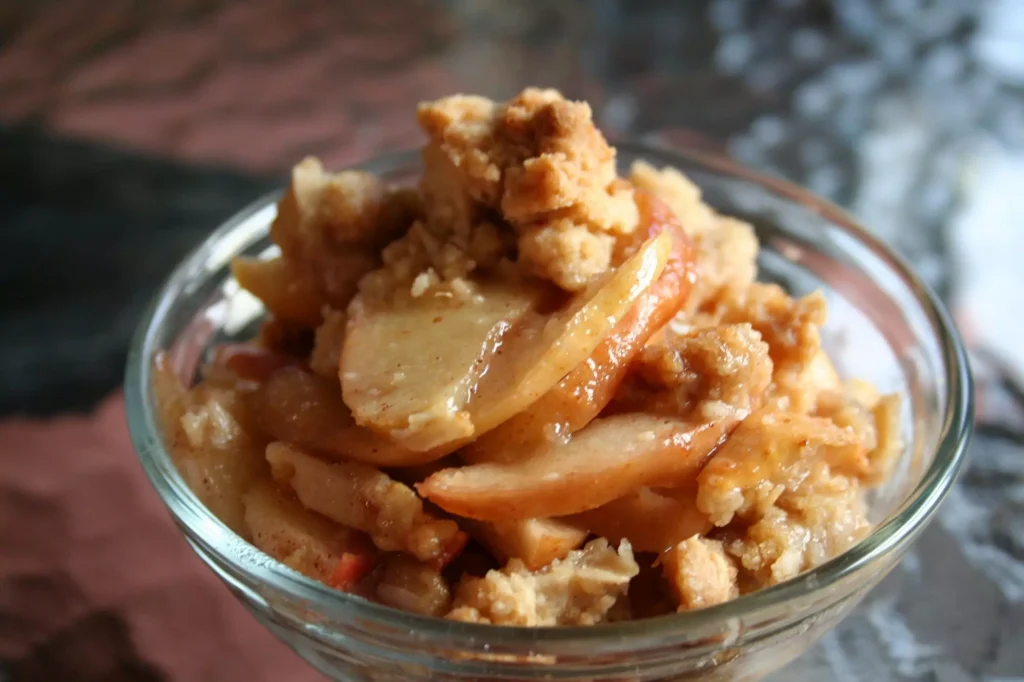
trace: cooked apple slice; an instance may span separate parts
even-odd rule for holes
[[[357,296],[349,310],[350,321],[340,363],[340,375],[345,403],[351,407],[356,421],[413,450],[428,450],[447,443],[464,441],[474,434],[474,427],[466,407],[472,393],[511,326],[535,307],[542,290],[512,282],[480,283],[478,296],[460,299],[430,295],[415,298],[407,292],[397,292],[386,308],[373,309]]]
[[[652,335],[669,321],[679,311],[695,280],[695,249],[692,241],[679,226],[674,216],[664,204],[644,193],[637,192],[637,202],[648,237],[668,232],[674,241],[665,268],[655,283],[641,294],[629,312],[591,354],[589,358],[578,365],[555,386],[530,406],[493,429],[465,448],[460,456],[468,462],[505,461],[539,446],[552,437],[564,437],[580,429],[594,419],[609,402],[625,377],[631,361]]]
[[[359,425],[369,426],[411,450],[428,450],[451,443],[463,443],[493,428],[531,404],[589,356],[663,270],[672,245],[671,237],[664,232],[647,241],[633,256],[590,291],[576,297],[567,307],[549,316],[538,313],[542,290],[519,283],[479,283],[478,295],[464,300],[434,296],[413,297],[399,292],[386,308],[372,309],[357,296],[349,310],[350,322],[339,369],[344,398]]]
[[[421,494],[446,511],[461,516],[489,521],[571,515],[599,507],[642,486],[676,487],[691,482],[707,457],[718,445],[737,422],[734,418],[696,424],[677,418],[640,414],[623,414],[596,420],[564,443],[550,443],[514,462],[477,464],[439,471],[415,487]]]
[[[259,481],[244,496],[244,519],[251,533],[252,543],[270,556],[281,561],[293,569],[338,589],[351,590],[377,563],[376,552],[365,535],[351,528],[338,525],[322,516],[307,510],[298,501],[280,489],[270,481]]]
[[[296,367],[285,367],[275,372],[248,397],[248,405],[257,426],[275,440],[293,443],[345,460],[351,460],[377,466],[410,466],[423,464],[443,457],[448,452],[439,450],[415,452],[394,443],[374,432],[356,425],[347,406],[343,402],[337,384]]]
[[[261,300],[266,307],[275,317],[307,327],[315,327],[321,322],[321,311],[326,302],[311,274],[296,267],[282,257],[266,260],[238,257],[231,261],[231,271],[240,286]]]
[[[588,530],[567,520],[532,518],[490,522],[470,520],[462,520],[462,526],[471,536],[491,551],[502,564],[513,558],[521,559],[529,570],[536,570],[566,556],[573,550],[581,547],[588,535]]]
[[[485,433],[528,407],[576,367],[584,362],[629,312],[642,293],[650,288],[663,272],[673,247],[673,240],[669,232],[660,232],[642,244],[636,253],[595,287],[592,295],[581,295],[565,310],[554,315],[537,332],[521,334],[520,338],[507,341],[504,350],[507,363],[486,375],[478,387],[471,409],[477,435]]]
[[[275,372],[287,366],[297,366],[301,362],[299,358],[249,343],[227,343],[214,348],[212,361],[206,369],[205,380],[210,381],[210,375],[231,377],[234,381],[261,382],[265,381]]]
[[[567,522],[584,527],[614,543],[627,539],[636,551],[661,552],[694,535],[708,531],[713,526],[705,515],[696,508],[696,471],[694,481],[686,486],[671,490],[643,487],[597,508],[566,518]]]
[[[162,351],[154,359],[154,391],[163,435],[182,477],[207,508],[234,531],[247,538],[242,496],[252,482],[265,472],[260,459],[261,444],[249,431],[247,422],[233,391],[201,384],[191,389],[185,388],[174,369],[171,358]]]
[[[424,509],[423,502],[411,489],[373,468],[353,462],[333,463],[322,460],[294,445],[283,443],[271,443],[266,450],[266,458],[270,465],[272,475],[278,483],[290,486],[304,506],[342,525],[365,532],[380,550],[406,552],[440,569],[460,553],[468,539],[454,521],[437,517]]]

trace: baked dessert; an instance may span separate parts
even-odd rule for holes
[[[881,395],[866,382],[841,380],[820,343],[827,305],[821,293],[795,299],[776,285],[756,282],[757,239],[749,224],[717,213],[680,171],[638,163],[620,178],[614,150],[594,125],[589,107],[550,90],[528,89],[505,103],[462,94],[423,104],[415,114],[427,137],[418,185],[394,188],[364,171],[327,172],[315,158],[297,164],[270,233],[280,252],[269,259],[236,259],[232,274],[269,312],[257,339],[215,348],[195,385],[183,386],[164,355],[155,358],[157,400],[166,441],[191,489],[225,524],[271,557],[331,587],[420,614],[499,625],[590,625],[710,606],[794,577],[844,551],[868,533],[864,492],[885,481],[901,453],[898,395]]]

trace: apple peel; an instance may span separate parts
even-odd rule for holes
[[[706,460],[739,421],[733,417],[711,422],[695,423],[677,418],[633,413],[598,419],[564,443],[551,443],[514,462],[476,464],[437,472],[416,486],[418,493],[451,514],[488,521],[572,515],[599,507],[642,486],[673,487],[691,482]]]

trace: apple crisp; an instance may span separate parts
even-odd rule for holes
[[[792,578],[844,552],[869,532],[864,493],[885,481],[902,453],[898,397],[838,375],[820,341],[828,310],[820,292],[796,299],[779,286],[756,282],[757,239],[751,225],[717,212],[682,172],[639,162],[620,177],[615,152],[594,124],[589,106],[550,90],[528,89],[504,103],[461,94],[420,105],[415,115],[426,136],[418,185],[398,188],[365,171],[329,172],[312,157],[297,163],[269,234],[281,252],[270,259],[237,258],[231,270],[239,284],[262,301],[268,314],[257,339],[214,349],[196,385],[182,385],[164,354],[155,358],[155,395],[167,445],[191,489],[226,525],[281,564],[333,588],[422,615],[487,624],[533,626],[590,625],[708,607]]]

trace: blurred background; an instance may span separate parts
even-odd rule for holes
[[[118,389],[129,336],[146,301],[177,260],[235,210],[282,182],[292,162],[316,153],[332,168],[419,143],[411,109],[418,101],[462,90],[502,98],[527,85],[551,86],[590,102],[608,135],[725,151],[747,164],[787,177],[843,205],[909,259],[951,307],[970,345],[979,391],[978,430],[969,471],[911,555],[855,615],[776,680],[1003,682],[1024,679],[1024,258],[1024,0],[377,0],[2,0],[0,15],[0,680],[320,680],[256,624],[190,553],[145,482],[127,440]]]

